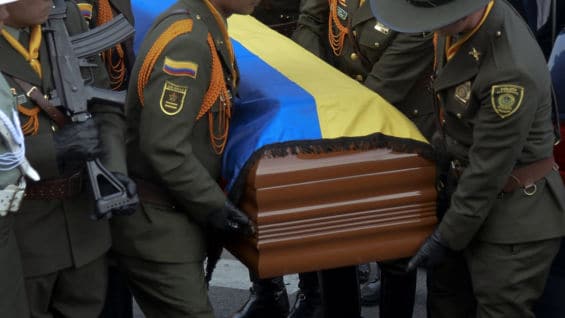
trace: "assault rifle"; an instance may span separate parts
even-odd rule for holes
[[[66,16],[66,4],[64,0],[54,0],[54,6],[44,29],[52,65],[55,88],[51,93],[51,105],[56,106],[62,106],[73,122],[83,122],[90,119],[91,115],[88,111],[88,102],[97,101],[121,105],[125,104],[125,92],[117,92],[107,89],[102,89],[86,84],[81,74],[81,67],[95,67],[86,58],[97,54],[123,41],[133,35],[134,29],[121,14],[108,23],[72,37],[68,33],[64,20]],[[139,197],[130,198],[123,184],[116,179],[101,163],[98,158],[86,163],[96,204],[95,215],[97,219],[111,216],[111,210],[127,205],[137,203]],[[100,186],[102,182],[108,185],[115,191],[103,195]]]

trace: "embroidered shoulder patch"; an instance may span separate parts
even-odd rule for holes
[[[510,116],[516,112],[520,107],[522,103],[524,94],[524,89],[522,86],[509,84],[505,84],[503,85],[493,85],[491,89],[491,103],[494,110],[501,118],[506,118]]]
[[[188,87],[186,86],[177,85],[168,81],[165,81],[165,85],[163,86],[162,95],[160,101],[160,106],[162,111],[167,115],[172,116],[178,114],[182,110],[186,96],[188,92]]]
[[[88,3],[77,3],[77,5],[80,11],[82,16],[88,21],[90,21],[92,17],[93,9],[93,5]]]
[[[173,76],[186,76],[195,79],[197,76],[198,68],[198,64],[190,61],[177,61],[172,59],[168,57],[165,57],[163,67],[163,71],[167,74]]]

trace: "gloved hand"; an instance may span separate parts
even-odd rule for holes
[[[407,266],[406,270],[411,271],[416,270],[418,266],[422,266],[426,268],[433,267],[441,263],[449,252],[451,251],[443,240],[437,228],[433,233],[433,234],[428,237],[424,243],[417,252],[410,260]]]
[[[131,215],[136,211],[139,204],[139,200],[137,194],[137,187],[134,181],[127,176],[119,172],[112,172],[113,176],[125,187],[128,198],[132,200],[132,203],[128,204],[116,209],[112,209],[112,215]]]
[[[98,128],[94,120],[91,118],[83,122],[73,122],[69,123],[56,132],[54,136],[55,145],[57,156],[59,160],[74,162],[91,160],[98,157],[101,152]]]
[[[246,237],[252,236],[255,232],[251,219],[228,200],[226,200],[223,207],[215,210],[210,213],[207,218],[207,223],[209,227],[223,235],[240,235]]]

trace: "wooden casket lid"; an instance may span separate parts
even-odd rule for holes
[[[261,157],[254,165],[247,176],[245,188],[239,205],[253,220],[257,227],[257,234],[253,239],[229,243],[228,250],[262,278],[266,278],[280,275],[340,267],[378,260],[388,260],[412,256],[436,225],[436,215],[435,164],[417,154],[395,152],[387,147],[363,151],[342,151],[323,154],[289,154],[283,157]]]

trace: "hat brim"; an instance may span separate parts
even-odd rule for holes
[[[8,4],[14,2],[15,2],[19,0],[0,0],[0,5]]]
[[[416,6],[405,0],[370,0],[371,9],[377,20],[384,25],[396,31],[409,33],[433,31],[450,24],[474,12],[487,5],[490,0],[457,0],[435,7],[422,7]]]

